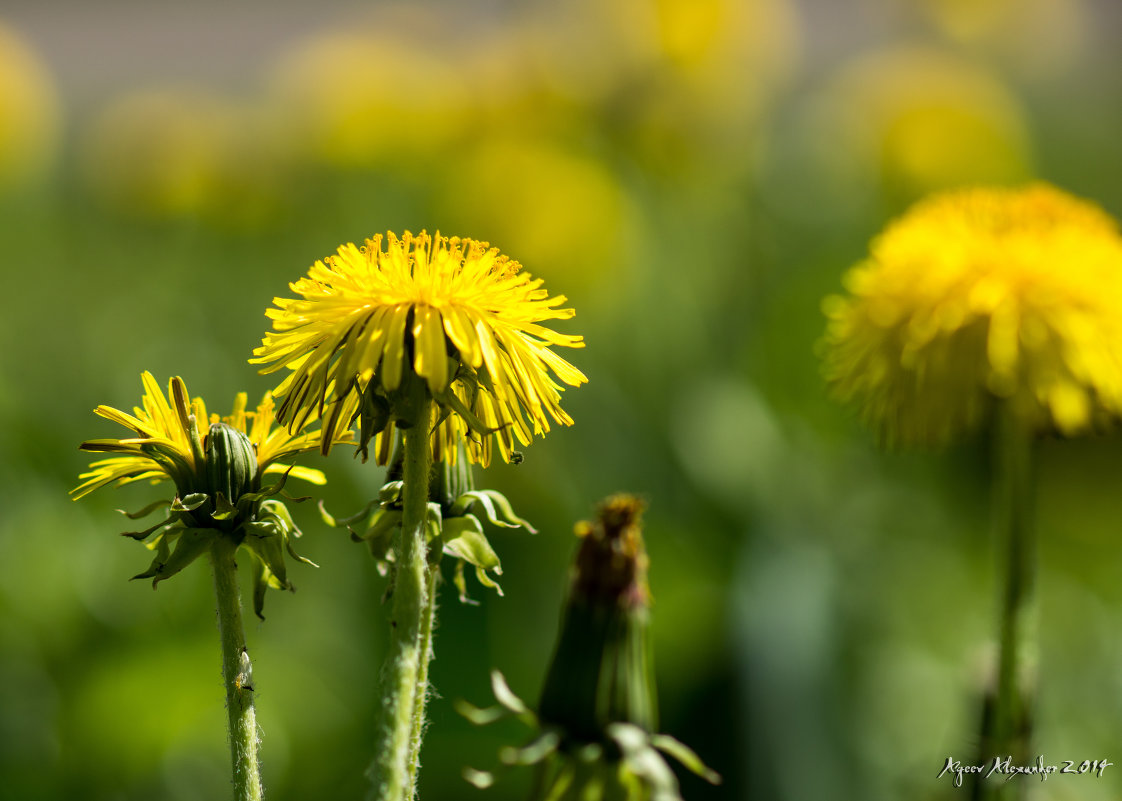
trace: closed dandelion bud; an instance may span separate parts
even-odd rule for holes
[[[219,422],[210,426],[205,445],[205,453],[207,488],[209,494],[216,496],[220,493],[231,503],[235,503],[244,494],[254,491],[257,473],[257,458],[254,446],[246,434],[227,424]]]
[[[600,506],[597,522],[579,524],[576,531],[581,541],[575,560],[558,643],[545,683],[539,710],[543,722],[560,726],[571,736],[594,741],[611,723],[631,723],[650,733],[657,729],[657,713],[648,637],[650,595],[647,584],[648,562],[639,521],[643,503],[634,496],[619,494],[608,499]]]
[[[579,799],[583,801],[682,801],[677,779],[666,756],[714,785],[722,780],[686,745],[666,734],[657,733],[654,674],[648,643],[650,597],[647,582],[648,563],[639,521],[644,504],[634,496],[618,494],[601,503],[595,523],[579,523],[575,532],[582,539],[574,562],[556,650],[547,674],[537,715],[511,690],[498,670],[492,673],[492,688],[497,706],[481,709],[463,701],[457,705],[461,713],[480,726],[513,716],[535,730],[531,739],[520,747],[504,747],[498,756],[504,767],[535,765],[538,771],[531,800]],[[464,779],[482,789],[496,781],[493,773],[465,768]]]

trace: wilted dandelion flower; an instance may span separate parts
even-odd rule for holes
[[[301,536],[283,503],[270,497],[280,493],[289,475],[317,484],[326,483],[322,471],[280,463],[299,453],[320,448],[320,431],[295,435],[273,425],[273,400],[268,393],[254,411],[247,411],[247,394],[238,393],[230,416],[208,415],[203,398],[188,400],[187,387],[181,378],[171,378],[167,397],[149,371],[141,375],[145,393],[132,415],[102,404],[94,412],[131,430],[135,437],[89,440],[81,444],[81,450],[118,454],[92,463],[81,484],[70,493],[76,500],[101,487],[147,481],[155,484],[170,480],[177,490],[171,501],[159,501],[128,517],[139,518],[164,507],[167,517],[145,531],[127,533],[139,541],[152,537],[146,545],[157,554],[149,569],[134,578],[152,578],[155,583],[171,577],[204,553],[216,537],[225,536],[248,548],[256,558],[255,609],[260,615],[266,586],[288,590],[283,551],[304,562],[292,549],[290,538]],[[265,474],[283,474],[272,486],[262,486]],[[200,436],[200,425],[210,428]]]
[[[588,380],[580,371],[552,351],[552,346],[583,347],[583,337],[559,334],[539,324],[544,320],[572,318],[573,309],[559,308],[565,296],[550,297],[540,281],[521,271],[521,266],[481,241],[406,233],[400,239],[392,233],[367,240],[361,249],[350,243],[311,267],[307,276],[290,285],[300,298],[275,298],[276,309],[267,310],[275,329],[267,334],[251,362],[270,365],[261,372],[290,368],[291,373],[274,392],[283,399],[277,413],[278,421],[297,429],[316,414],[324,418],[323,452],[359,417],[362,449],[375,437],[378,463],[387,462],[395,428],[414,426],[419,401],[429,394],[441,409],[432,441],[435,460],[455,461],[458,442],[465,439],[468,458],[485,465],[490,461],[493,437],[504,460],[513,458],[515,438],[523,444],[550,428],[549,419],[568,425],[573,421],[559,406],[561,387],[550,375],[573,387]]]
[[[1095,206],[1043,183],[1019,189],[970,189],[938,194],[917,204],[873,241],[870,256],[844,278],[850,296],[828,298],[824,306],[829,322],[823,348],[826,376],[838,398],[859,404],[863,416],[889,443],[939,443],[983,420],[993,399],[1003,400],[1027,427],[1076,434],[1102,418],[1122,413],[1122,241],[1115,221]]]

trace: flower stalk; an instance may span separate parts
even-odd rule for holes
[[[415,794],[415,779],[420,737],[423,730],[424,703],[417,698],[428,689],[420,684],[422,677],[427,677],[427,664],[431,653],[429,647],[422,648],[422,631],[436,601],[429,592],[426,535],[431,454],[429,435],[433,405],[427,397],[420,405],[416,423],[404,432],[403,498],[402,522],[394,541],[395,568],[389,653],[383,670],[381,706],[375,744],[375,758],[368,772],[372,782],[371,801],[411,801]],[[428,626],[431,641],[431,620]]]
[[[246,645],[235,559],[237,544],[227,537],[217,537],[209,551],[213,568],[228,720],[228,736],[231,753],[235,801],[259,801],[263,798],[258,751],[259,744],[254,701],[254,690],[251,663]]]
[[[1030,684],[1036,655],[1036,614],[1035,593],[1036,549],[1033,519],[1033,496],[1032,435],[1007,404],[999,404],[994,435],[994,516],[995,538],[1005,570],[1000,602],[999,645],[996,685],[983,713],[980,743],[982,762],[1011,757],[1013,764],[1025,764],[1031,741],[1033,697]],[[1023,797],[1023,783],[986,781],[979,779],[974,794],[975,799],[1005,800]]]

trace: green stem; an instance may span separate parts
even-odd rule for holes
[[[425,529],[431,456],[429,441],[432,402],[426,398],[422,405],[415,425],[404,432],[404,454],[402,499],[403,507],[402,524],[394,542],[395,567],[389,652],[382,673],[381,705],[375,739],[375,756],[368,773],[372,783],[370,801],[412,801],[415,793],[411,764],[416,758],[411,749],[417,693],[422,672],[422,652],[421,635],[426,609],[426,548]]]
[[[228,733],[232,760],[234,795],[235,801],[261,801],[263,794],[259,772],[258,743],[251,661],[246,646],[235,558],[236,544],[224,536],[219,536],[209,552],[213,567],[228,719]]]
[[[420,663],[414,703],[410,745],[409,770],[409,783],[414,786],[419,762],[419,755],[424,732],[425,711],[428,694],[428,679],[429,665],[433,657],[432,637],[436,606],[436,585],[439,572],[439,564],[431,564],[428,568],[426,580],[426,594],[427,602],[424,609],[420,637]]]
[[[1036,657],[1036,629],[1035,590],[1036,550],[1032,513],[1033,497],[1032,435],[1009,408],[1002,408],[998,416],[995,441],[994,517],[996,539],[1006,566],[1001,598],[998,659],[996,687],[983,715],[980,744],[982,760],[988,772],[995,758],[1003,762],[1009,757],[1012,766],[1025,765],[1029,754],[1032,723],[1033,691],[1029,684]],[[1005,781],[1006,776],[996,772],[989,779],[978,781],[974,795],[978,799],[1013,799],[1023,797],[1026,785],[1022,780]]]

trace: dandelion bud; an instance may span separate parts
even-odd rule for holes
[[[257,475],[257,458],[254,446],[245,433],[225,423],[211,424],[205,443],[206,480],[208,493],[214,497],[221,493],[227,501],[233,504],[244,494],[255,491]]]
[[[569,596],[563,617],[557,648],[545,682],[539,711],[543,721],[561,726],[572,735],[594,740],[610,723],[631,723],[649,732],[657,729],[657,712],[647,632],[649,621],[648,561],[639,522],[643,502],[633,496],[621,494],[610,497],[601,505],[596,523],[579,523],[577,533],[582,539],[573,568]]]

